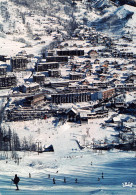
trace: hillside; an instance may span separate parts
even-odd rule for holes
[[[19,0],[14,0],[6,1],[2,0],[0,3],[0,37],[5,38],[10,41],[20,42],[23,46],[30,47],[34,45],[38,44],[47,40],[47,36],[54,36],[53,32],[57,32],[63,35],[71,34],[77,27],[81,25],[94,26],[99,30],[104,31],[110,30],[111,33],[120,35],[125,32],[134,30],[135,20],[135,8],[129,5],[121,6],[113,3],[109,0],[93,0],[87,3],[82,3],[77,1],[74,5],[71,0],[64,1],[60,0],[51,1],[43,0],[38,1],[27,0],[23,1]]]

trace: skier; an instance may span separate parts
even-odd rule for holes
[[[48,178],[50,179],[50,174],[48,174]]]
[[[102,171],[102,179],[104,179],[104,176]]]
[[[64,176],[64,183],[66,183],[66,178]]]
[[[29,178],[31,178],[31,174],[29,172]]]
[[[12,180],[15,185],[16,185],[17,189],[15,190],[19,190],[18,185],[18,184],[20,180],[20,178],[16,175],[18,174],[15,174],[15,178],[13,179]]]
[[[75,180],[75,183],[77,183],[77,177]]]
[[[53,178],[53,184],[55,184],[55,178]]]

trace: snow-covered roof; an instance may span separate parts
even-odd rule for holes
[[[70,109],[66,110],[66,114],[67,114],[71,111],[75,113],[76,115],[78,112],[77,113],[77,109],[76,109],[72,107],[73,108],[68,108]]]
[[[39,84],[34,82],[35,83],[25,83],[23,86],[27,88],[28,87],[32,87],[39,86]]]

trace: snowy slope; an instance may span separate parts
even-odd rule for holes
[[[93,25],[94,26],[99,30],[103,31],[108,32],[108,31],[112,33],[111,35],[114,34],[120,35],[128,31],[129,30],[135,33],[134,29],[135,25],[136,17],[135,12],[136,14],[136,8],[132,6],[128,5],[119,6],[109,3],[109,1],[101,1],[97,0],[99,1],[95,1],[90,5],[93,6],[99,10],[99,17],[97,17],[94,21],[90,20],[89,25]]]
[[[39,120],[29,121],[10,124],[3,124],[5,127],[9,125],[16,132],[21,136],[19,137],[34,135],[33,139],[36,141],[40,141],[46,145],[53,144],[55,151],[54,153],[40,153],[38,156],[37,152],[16,152],[17,158],[20,158],[20,164],[15,163],[15,160],[11,158],[12,152],[1,152],[0,155],[1,163],[0,170],[0,177],[1,181],[0,186],[0,194],[15,194],[15,186],[10,182],[16,173],[21,178],[19,185],[20,191],[16,192],[19,194],[65,194],[103,194],[101,195],[110,194],[136,194],[135,172],[136,174],[135,166],[136,160],[134,152],[120,152],[115,150],[107,152],[93,151],[90,149],[79,150],[78,146],[75,141],[75,139],[80,139],[81,144],[83,141],[81,135],[86,135],[86,129],[90,128],[90,134],[89,141],[93,138],[102,140],[106,134],[108,138],[108,134],[115,133],[107,129],[101,129],[99,124],[104,120],[98,119],[94,120],[88,124],[85,124],[81,126],[77,124],[67,123],[63,124],[54,119],[48,119],[46,120]],[[122,183],[131,182],[135,185],[131,188],[129,187],[123,188]],[[55,176],[56,183],[54,186],[52,180]],[[75,178],[78,178],[78,183],[75,183]],[[102,179],[102,171],[104,174],[104,179]],[[66,179],[66,183],[64,183],[64,176]],[[31,174],[31,178],[29,178],[29,173]],[[50,174],[50,178],[48,178],[48,174]],[[97,180],[99,176],[100,181]]]
[[[6,1],[2,0],[0,3],[0,34],[1,46],[0,51],[2,55],[7,53],[10,55],[15,55],[16,51],[20,48],[24,48],[30,53],[34,53],[35,50],[39,51],[43,47],[48,45],[53,39],[54,34],[59,30],[60,36],[65,33],[67,35],[67,29],[69,25],[70,20],[69,16],[72,12],[70,5],[66,0],[64,5],[62,1],[47,1],[47,0],[35,2],[31,1]],[[13,45],[13,47],[7,47],[7,45]],[[16,50],[15,49],[14,45],[17,45]],[[40,49],[36,48],[40,47]]]
[[[135,28],[136,14],[135,16],[136,11],[136,7],[134,7],[130,5],[126,5],[126,4],[122,6],[119,5],[114,3],[113,1],[107,0],[92,0],[88,3],[84,5],[80,3],[77,3],[78,10],[78,14],[75,13],[78,23],[82,21],[86,21],[84,22],[89,26],[95,26],[97,29],[98,30],[106,32],[111,33],[111,37],[113,35],[121,35],[129,30],[130,31],[133,33],[135,33]]]
[[[115,5],[112,1],[108,0],[93,0],[86,4],[77,1],[77,5],[73,6],[71,0],[63,1],[58,0],[52,1],[53,0],[47,1],[48,0],[34,1],[33,4],[31,0],[24,1],[16,0],[5,1],[3,0],[0,3],[0,36],[7,40],[12,41],[23,44],[23,47],[32,47],[38,44],[39,46],[41,42],[46,42],[48,36],[54,37],[54,35],[48,32],[51,30],[53,33],[58,31],[63,32],[69,32],[78,26],[85,24],[86,25],[93,26],[95,25],[97,29],[107,31],[108,29],[114,34],[121,34],[129,29],[130,31],[134,32],[135,22],[135,18],[136,8],[128,5],[120,6]]]

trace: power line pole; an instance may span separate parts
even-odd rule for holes
[[[39,147],[41,142],[37,141],[36,144],[38,144],[38,156],[39,154]]]

